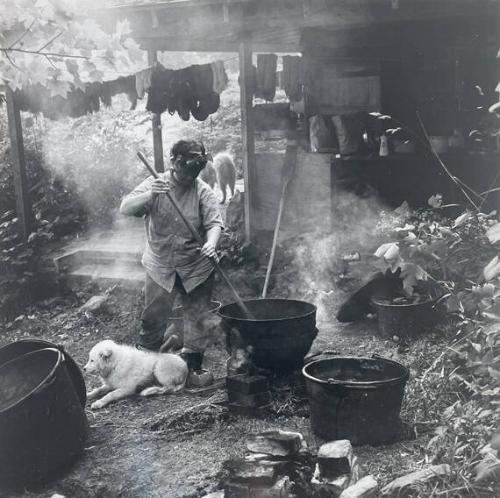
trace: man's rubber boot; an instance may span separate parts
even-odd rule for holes
[[[186,361],[189,371],[186,383],[186,389],[197,389],[209,387],[214,383],[214,377],[210,372],[201,368],[203,357],[203,353],[181,353],[181,357]]]

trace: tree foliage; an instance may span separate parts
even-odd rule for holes
[[[95,19],[90,16],[90,9],[95,6],[95,0],[80,2],[76,0],[10,0],[8,7],[0,10],[0,76],[13,89],[21,88],[28,85],[43,84],[49,88],[53,96],[58,95],[64,97],[72,87],[82,88],[86,82],[102,81],[108,74],[107,79],[114,79],[135,63],[143,60],[144,53],[132,39],[126,36],[130,33],[129,22],[119,21],[113,34],[106,33]]]

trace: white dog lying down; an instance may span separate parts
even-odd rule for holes
[[[88,393],[87,398],[91,400],[103,395],[103,397],[92,403],[91,408],[96,409],[102,408],[111,402],[130,396],[140,389],[140,395],[145,396],[177,392],[184,387],[188,373],[187,365],[182,358],[174,354],[149,352],[142,351],[127,345],[118,344],[111,340],[103,340],[94,346],[89,353],[89,359],[83,370],[89,373],[96,373],[102,378],[102,386],[95,389]]]

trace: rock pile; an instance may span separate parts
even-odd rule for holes
[[[274,430],[252,435],[247,439],[246,446],[248,452],[244,457],[226,461],[224,465],[227,477],[223,482],[224,492],[214,496],[229,498],[290,498],[307,496],[313,498],[374,498],[378,494],[378,482],[371,476],[361,477],[361,471],[350,442],[346,440],[332,441],[321,446],[316,456],[312,455],[300,433],[280,430]]]
[[[246,446],[249,453],[244,458],[228,460],[223,465],[230,475],[224,484],[224,498],[291,498],[291,485],[297,474],[305,467],[311,468],[311,455],[301,433],[278,430],[252,435],[247,441]]]

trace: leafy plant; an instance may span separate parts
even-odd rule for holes
[[[50,89],[52,96],[60,95],[64,98],[71,87],[81,87],[83,82],[102,81],[105,70],[116,72],[117,63],[124,67],[143,60],[144,54],[133,40],[127,36],[130,32],[128,21],[118,22],[114,34],[108,34],[100,27],[96,20],[89,17],[89,8],[99,7],[98,2],[86,2],[51,0],[39,0],[35,2],[28,2],[21,0],[12,0],[7,8],[3,9],[0,18],[0,72],[3,80],[14,90],[29,84],[40,83]]]
[[[443,208],[440,195],[429,198],[429,204],[434,206],[434,210],[423,210],[400,219],[400,226],[386,230],[386,235],[394,239],[381,245],[375,253],[382,263],[383,267],[394,273],[400,270],[406,295],[411,296],[423,281],[431,281],[449,294],[454,294],[471,288],[472,283],[477,282],[487,257],[494,252],[487,237],[488,231],[494,222],[491,215],[467,211],[452,221],[443,215]]]

